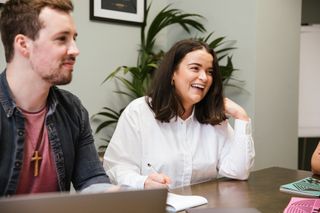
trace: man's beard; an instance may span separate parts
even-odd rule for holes
[[[50,84],[55,85],[66,85],[70,83],[72,79],[72,73],[71,71],[67,71],[69,72],[64,74],[60,73],[56,73],[49,75],[43,77],[43,79],[50,83]]]

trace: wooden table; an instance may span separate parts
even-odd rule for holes
[[[250,207],[258,209],[263,213],[273,213],[282,212],[288,204],[291,198],[296,195],[280,192],[279,189],[280,185],[296,181],[305,177],[312,176],[312,173],[308,171],[296,170],[274,167],[264,169],[252,172],[248,180],[244,181],[231,180],[226,178],[222,178],[218,180],[198,184],[186,187],[174,189],[173,192],[178,194],[189,195],[200,195],[206,197],[209,204],[198,207],[196,208],[207,208],[211,207],[230,208]]]

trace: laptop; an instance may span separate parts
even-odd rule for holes
[[[193,209],[189,209],[185,212],[190,213],[261,213],[260,211],[254,208],[191,208]]]
[[[54,193],[30,195],[17,196],[9,198],[4,198],[0,199],[0,212],[3,213],[67,213],[145,213],[165,213],[167,193],[167,189],[153,189],[149,190],[141,190],[123,191],[103,193],[86,194],[82,193],[77,193],[73,194],[67,193]]]

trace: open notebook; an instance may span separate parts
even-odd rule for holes
[[[197,206],[206,204],[208,203],[207,199],[201,196],[189,195],[180,195],[172,193],[168,193],[167,202],[167,206],[166,210],[169,212],[176,212],[180,211]]]
[[[88,194],[78,193],[74,194],[64,193],[36,194],[38,195],[19,196],[8,198],[4,198],[0,199],[0,213],[57,213],[64,212],[69,213],[73,212],[80,213],[101,213],[105,212],[112,213],[139,213],[144,212],[161,213],[165,213],[167,193],[167,189],[155,189],[151,190],[121,191],[117,192],[101,193]]]

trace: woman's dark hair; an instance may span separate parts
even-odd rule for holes
[[[148,96],[146,100],[148,104],[155,114],[155,118],[163,122],[169,122],[171,118],[184,114],[185,110],[180,99],[175,90],[175,88],[172,84],[172,78],[174,73],[178,68],[180,63],[187,54],[195,50],[204,49],[213,56],[213,65],[212,63],[213,71],[213,82],[207,93],[203,99],[195,105],[195,118],[201,123],[215,125],[219,124],[227,118],[224,111],[223,88],[221,77],[219,70],[218,61],[214,50],[205,43],[197,40],[189,39],[178,41],[167,53],[166,53],[157,70],[156,70],[154,78],[149,90]]]

